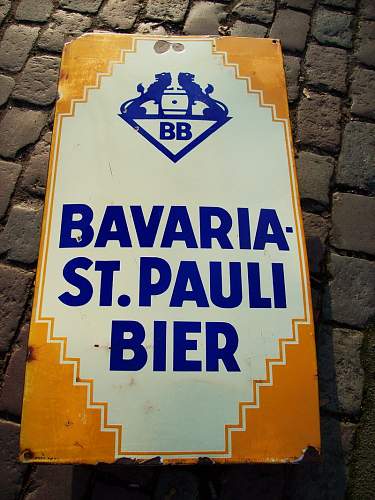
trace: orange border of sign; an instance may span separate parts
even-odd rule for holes
[[[51,224],[62,120],[74,115],[75,103],[87,101],[90,89],[99,88],[102,77],[111,76],[113,64],[125,62],[126,53],[135,51],[137,39],[149,38],[181,41],[182,37],[160,37],[98,33],[86,35],[65,46],[62,59],[59,86],[59,99],[57,103],[50,157],[48,180],[30,333],[22,418],[20,459],[24,462],[89,463],[112,462],[118,458],[129,456],[121,447],[123,430],[121,425],[109,424],[107,417],[107,403],[93,400],[93,381],[80,378],[80,359],[66,356],[66,338],[53,337],[54,318],[42,317],[40,313],[42,301]],[[130,453],[142,462],[159,455],[165,456],[164,463],[191,463],[203,456],[209,456],[217,462],[280,462],[299,461],[309,447],[320,450],[317,378],[314,332],[308,270],[297,184],[280,43],[274,40],[233,37],[188,37],[190,41],[210,40],[214,54],[221,55],[225,65],[234,67],[236,78],[246,80],[248,92],[259,94],[259,105],[271,108],[273,120],[284,123],[285,142],[289,163],[291,193],[299,250],[299,262],[303,283],[304,317],[292,320],[290,337],[279,340],[279,356],[275,359],[266,359],[266,379],[253,381],[253,401],[239,402],[239,420],[237,424],[225,426],[225,449],[221,451],[149,452]]]

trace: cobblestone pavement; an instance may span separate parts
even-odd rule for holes
[[[181,0],[0,0],[0,342],[2,381],[0,404],[0,498],[4,500],[79,499],[214,499],[333,500],[347,498],[363,500],[375,498],[375,336],[374,321],[375,287],[375,0],[223,0],[219,2]],[[294,129],[298,172],[310,264],[316,319],[323,445],[323,463],[302,463],[297,466],[200,466],[172,468],[145,466],[25,466],[17,463],[18,439],[26,346],[51,133],[53,111],[61,52],[64,42],[86,32],[100,29],[108,31],[154,33],[214,34],[280,38],[284,50],[290,109]]]

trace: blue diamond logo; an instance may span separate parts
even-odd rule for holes
[[[232,118],[228,115],[228,109],[225,104],[211,97],[214,88],[210,83],[204,91],[194,80],[195,76],[190,73],[179,73],[177,79],[178,84],[172,86],[172,73],[164,72],[156,75],[155,79],[145,91],[143,84],[137,85],[138,97],[125,101],[121,106],[119,116],[172,161],[176,163]]]

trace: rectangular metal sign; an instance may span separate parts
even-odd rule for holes
[[[112,462],[125,457],[144,462],[158,456],[163,463],[193,462],[204,456],[216,462],[280,462],[301,460],[309,447],[319,450],[319,426],[314,335],[308,270],[298,194],[280,43],[275,40],[228,37],[155,37],[90,33],[66,45],[63,53],[31,327],[22,420],[21,460],[39,462]]]

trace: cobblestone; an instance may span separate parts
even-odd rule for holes
[[[362,259],[332,254],[328,267],[329,272],[332,278],[325,291],[323,299],[323,314],[325,318],[331,320],[346,324],[353,327],[364,327],[374,314],[375,293],[375,289],[373,285],[375,281],[375,263]]]
[[[154,500],[163,500],[169,496],[171,491],[177,498],[184,498],[194,500],[199,500],[199,485],[196,476],[189,471],[179,470],[169,470],[164,470],[160,475],[156,486],[156,490],[154,496]]]
[[[115,29],[129,30],[134,24],[141,7],[141,3],[137,0],[109,0],[104,7],[99,15],[102,21]]]
[[[298,98],[299,90],[299,83],[300,73],[301,59],[297,57],[291,56],[284,56],[284,66],[287,86],[288,98],[289,102],[293,102]]]
[[[57,86],[58,74],[60,62],[60,58],[48,56],[37,56],[29,59],[21,74],[12,94],[15,98],[35,104],[44,105],[48,105],[54,102],[57,92]]]
[[[152,34],[163,35],[167,34],[165,28],[157,23],[153,22],[154,23],[142,23],[138,25],[137,31],[138,33],[147,34]]]
[[[347,66],[348,60],[346,51],[342,49],[330,47],[326,47],[317,45],[310,45],[307,50],[305,58],[305,63],[304,67],[306,72],[306,83],[314,85],[323,85],[329,89],[344,93],[346,90],[346,86]]]
[[[24,215],[35,216],[44,195],[51,134],[43,128],[52,124],[56,72],[45,71],[44,62],[57,61],[50,52],[60,52],[64,43],[89,30],[110,31],[125,30],[164,35],[169,32],[264,37],[271,27],[270,37],[281,37],[284,52],[288,94],[298,153],[297,170],[312,283],[314,315],[317,323],[319,374],[323,414],[335,414],[337,418],[322,416],[323,463],[293,466],[264,466],[231,467],[204,472],[198,466],[193,472],[154,468],[99,466],[94,469],[68,466],[36,466],[22,477],[24,470],[16,462],[18,442],[11,432],[19,427],[10,424],[10,438],[2,448],[6,467],[0,462],[1,498],[12,500],[22,497],[26,500],[85,498],[163,499],[167,495],[190,495],[188,499],[207,496],[209,491],[219,500],[248,498],[302,500],[344,500],[355,433],[355,446],[364,441],[369,451],[374,448],[366,422],[366,395],[360,411],[363,374],[358,358],[365,325],[374,318],[375,293],[373,284],[375,276],[374,247],[369,236],[374,225],[375,165],[375,124],[364,121],[374,121],[374,38],[375,0],[230,0],[209,1],[193,0],[43,0],[0,0],[0,25],[4,20],[0,43],[0,107],[0,218],[0,243],[10,248],[0,255],[0,334],[1,368],[6,368],[0,400],[2,417],[19,419],[27,328],[19,326],[29,319],[29,308],[25,311],[34,274],[19,268],[35,266],[24,259],[35,259],[38,238],[29,223],[21,222]],[[12,260],[10,252],[22,253],[21,261]],[[370,453],[360,451],[361,459],[369,461]],[[334,327],[321,325],[322,321],[336,322]],[[362,461],[356,467],[357,475],[362,473],[363,465]],[[363,475],[361,482],[371,486],[371,480]],[[367,394],[372,372],[367,372]],[[16,157],[17,164],[2,160]],[[370,499],[374,487],[366,486]],[[330,252],[349,253],[354,256],[338,255]],[[357,491],[355,498],[368,498]],[[346,108],[352,105],[352,115]],[[335,157],[340,152],[337,167]]]
[[[328,222],[322,217],[318,215],[309,213],[303,213],[303,218],[306,242],[307,251],[309,263],[309,269],[311,273],[317,273],[321,272],[322,268],[323,259],[325,255],[326,247],[325,243],[327,239],[329,229]]]
[[[15,187],[17,181],[21,171],[21,166],[15,163],[0,161],[0,187],[1,185],[0,194],[0,218],[1,220],[7,210],[9,203],[11,197]]]
[[[26,468],[25,466],[18,463],[18,457],[19,425],[11,422],[0,420],[0,461],[1,465],[0,472],[1,496],[2,500],[13,500],[18,497],[22,487],[23,474]]]
[[[348,467],[351,461],[355,438],[355,434],[358,427],[358,425],[354,423],[348,422],[341,422],[340,426],[341,430],[341,441],[342,449],[344,456],[345,463]]]
[[[32,475],[24,500],[81,500],[87,497],[88,486],[91,476],[91,469],[88,467],[75,467],[71,465],[47,465],[43,464],[37,466],[35,471]],[[104,496],[110,500],[114,500],[108,494]]]
[[[356,4],[356,0],[320,0],[320,4],[322,4],[334,7],[338,7],[346,9],[353,10],[354,9]]]
[[[35,209],[21,205],[17,205],[12,207],[7,223],[4,230],[0,235],[0,254],[7,252],[8,259],[28,264],[32,264],[36,261],[38,254],[39,238],[42,216],[42,208]]]
[[[99,481],[97,481],[94,486],[93,492],[90,500],[102,500],[105,496],[113,500],[151,500],[149,496],[141,491],[133,490],[128,490],[123,487],[106,483]],[[191,498],[191,500],[198,500],[197,497],[193,497],[185,496],[186,500]],[[157,500],[160,498],[158,497],[153,497]],[[164,498],[168,498],[166,495]]]
[[[289,7],[300,8],[298,9],[304,10],[311,11],[314,5],[316,0],[286,0],[286,5]]]
[[[216,35],[218,32],[218,28],[220,24],[226,18],[226,13],[223,5],[210,2],[205,2],[201,1],[194,4],[193,5],[186,20],[184,28],[184,33],[190,35],[211,34]]]
[[[274,14],[275,4],[275,0],[241,0],[234,5],[233,12],[237,14],[241,17],[246,18],[252,21],[265,23],[267,24],[271,23]]]
[[[265,466],[248,466],[236,468],[229,468],[223,471],[222,483],[223,485],[219,500],[226,500],[233,499],[240,500],[256,499],[269,500],[281,500],[283,497],[283,492],[285,488],[285,476],[283,468],[268,464]]]
[[[331,417],[322,417],[321,422],[322,444],[322,454],[324,458],[321,464],[308,463],[290,467],[286,493],[286,499],[291,500],[343,500],[345,497],[345,493],[347,481],[347,470],[345,463],[348,459],[350,452],[350,445],[353,435],[355,426],[351,425],[346,425]]]
[[[53,9],[53,4],[52,0],[38,0],[36,3],[35,0],[22,0],[18,6],[15,15],[16,20],[26,21],[43,22],[47,21],[51,14]]]
[[[270,32],[270,37],[281,40],[282,48],[291,51],[302,52],[305,47],[307,34],[309,29],[309,22],[310,18],[307,14],[289,9],[281,10],[277,13]]]
[[[11,267],[6,265],[0,264],[0,309],[2,313],[2,320],[0,324],[0,352],[7,351],[15,334],[22,315],[24,306],[26,302],[29,288],[33,278],[33,273],[24,271],[17,268]]]
[[[375,20],[375,2],[372,0],[360,0],[359,5],[359,12],[361,16],[367,19]]]
[[[104,0],[60,0],[60,6],[65,9],[79,12],[88,13],[97,13],[100,7]]]
[[[189,1],[187,0],[148,0],[146,11],[146,16],[151,19],[176,22],[181,22],[184,18],[185,14],[187,10]]]
[[[353,74],[353,79],[350,91],[352,99],[352,104],[351,109],[353,114],[366,118],[375,119],[375,71],[368,70],[363,68],[356,68]]]
[[[77,13],[69,13],[61,10],[53,14],[51,19],[52,19],[47,28],[40,36],[38,42],[38,47],[55,52],[59,52],[62,50],[64,43],[76,37],[81,35],[90,28],[92,22],[90,18]]]
[[[364,373],[361,364],[360,356],[363,339],[363,332],[339,328],[333,328],[326,326],[322,328],[317,337],[317,345],[319,365],[318,367],[320,398],[320,403],[321,407],[329,411],[353,416],[359,413],[361,405],[364,380]]]
[[[320,43],[330,45],[330,44],[345,48],[352,48],[352,37],[351,24],[354,16],[333,11],[323,8],[319,8],[313,21],[312,26],[312,34]]]
[[[374,67],[375,65],[375,22],[362,21],[359,25],[359,45],[356,54],[357,59],[362,63]]]
[[[340,106],[341,102],[339,98],[328,94],[323,95],[311,92],[308,97],[304,97],[300,102],[297,115],[297,136],[299,141],[303,144],[319,147],[330,152],[334,152],[338,151],[340,140],[340,117],[341,119]]]
[[[346,193],[335,193],[333,197],[332,212],[332,225],[331,244],[336,248],[367,253],[375,256],[375,241],[373,233],[373,228],[375,228],[375,198],[365,196]]]
[[[354,121],[347,124],[344,131],[342,148],[340,153],[336,178],[337,183],[347,185],[351,187],[367,190],[375,195],[375,160],[375,124]]]
[[[327,207],[329,203],[329,187],[334,168],[334,161],[331,157],[323,156],[308,152],[304,151],[300,152],[296,162],[299,188],[301,199],[315,202],[322,208]]]
[[[262,38],[266,36],[267,30],[264,26],[251,23],[247,23],[240,20],[235,22],[230,31],[232,36],[248,36],[256,38]]]
[[[0,124],[0,154],[7,158],[14,158],[19,150],[25,146],[36,141],[38,138],[42,129],[46,123],[48,116],[41,111],[27,110],[19,108],[13,108],[8,110]]]
[[[97,470],[101,476],[104,476],[115,482],[121,481],[124,483],[131,483],[136,486],[145,490],[150,490],[155,484],[158,474],[155,468],[138,467],[137,465],[123,464],[120,463],[112,464],[99,463],[97,467]]]
[[[0,26],[7,15],[10,9],[11,5],[11,1],[9,0],[0,0]]]
[[[0,45],[0,68],[13,72],[17,72],[22,68],[39,33],[39,28],[35,27],[20,25],[11,25],[6,31]]]
[[[37,144],[26,167],[22,183],[22,187],[33,195],[40,196],[44,196],[46,184],[51,140],[51,134],[49,131]]]
[[[15,82],[13,78],[5,75],[0,75],[0,105],[3,105],[8,99],[14,87],[15,83]]]
[[[29,328],[29,325],[25,325],[21,330],[19,337],[13,351],[4,377],[2,390],[0,397],[0,411],[14,416],[19,418],[21,416],[24,381],[25,367],[27,352],[27,344]]]

